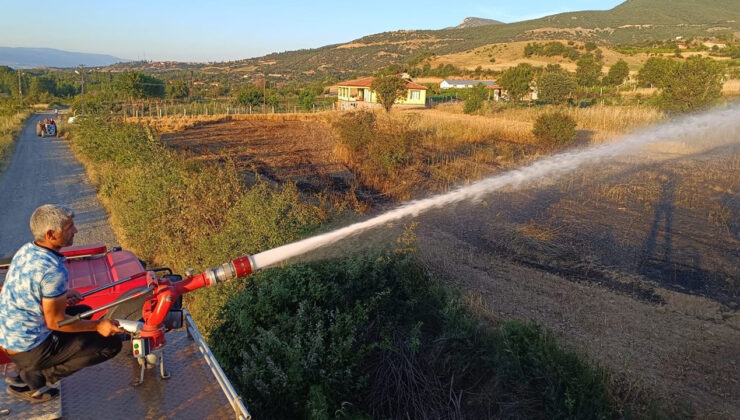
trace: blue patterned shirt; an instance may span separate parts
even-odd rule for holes
[[[43,315],[42,304],[42,298],[56,298],[67,292],[68,278],[68,272],[63,263],[66,258],[50,250],[28,242],[13,257],[0,293],[0,346],[13,351],[28,351],[42,343],[51,333],[47,326]]]

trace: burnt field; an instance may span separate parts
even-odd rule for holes
[[[739,287],[740,275],[740,143],[730,141],[715,148],[679,143],[643,150],[639,154],[585,167],[559,178],[485,197],[482,201],[429,212],[417,218],[418,246],[431,271],[460,289],[463,297],[476,316],[492,323],[514,318],[535,320],[553,330],[566,344],[585,351],[590,357],[613,370],[627,397],[642,393],[655,393],[697,416],[740,417],[740,368],[736,350],[740,347]],[[313,194],[356,194],[361,202],[363,187],[356,176],[332,155],[336,141],[329,126],[319,121],[254,121],[223,121],[164,135],[164,143],[199,160],[234,159],[248,180],[257,174],[277,182],[294,182],[309,196]],[[394,204],[375,199],[370,212],[376,213]]]

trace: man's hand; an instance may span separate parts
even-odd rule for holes
[[[105,337],[108,337],[118,333],[122,333],[126,331],[119,327],[118,321],[111,319],[101,319],[97,325],[96,330],[99,334]]]
[[[77,291],[72,289],[69,289],[66,293],[66,301],[68,305],[75,305],[80,302],[84,299],[81,294]]]

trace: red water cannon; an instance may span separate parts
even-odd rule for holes
[[[162,355],[162,350],[166,343],[165,331],[182,326],[182,312],[179,306],[182,295],[204,287],[211,286],[250,274],[257,268],[253,256],[245,255],[213,269],[208,269],[197,275],[188,274],[184,279],[179,276],[172,275],[169,269],[161,268],[145,271],[83,293],[84,297],[121,284],[144,277],[146,281],[146,287],[128,296],[123,297],[104,305],[59,322],[60,327],[93,315],[97,313],[132,301],[144,299],[140,320],[117,319],[119,325],[131,335],[133,355],[142,367],[138,381],[132,382],[135,386],[143,383],[145,368],[159,364],[161,378],[168,379],[169,375],[165,373]],[[156,272],[168,271],[169,275],[157,276]]]
[[[213,286],[220,282],[224,282],[253,273],[254,263],[251,256],[247,255],[233,260],[214,269],[208,269],[195,276],[189,276],[181,281],[171,282],[165,277],[159,278],[147,286],[154,288],[152,297],[146,300],[142,309],[142,316],[144,323],[140,331],[140,337],[149,339],[149,350],[156,350],[165,345],[165,322],[170,312],[172,306],[177,300],[182,295],[207,286]]]

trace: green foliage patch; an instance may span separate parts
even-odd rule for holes
[[[607,377],[603,370],[590,367],[581,356],[562,350],[549,333],[530,323],[506,323],[497,331],[486,331],[465,313],[457,300],[426,274],[411,254],[400,252],[371,252],[338,260],[292,266],[266,271],[250,278],[242,293],[229,301],[220,314],[224,321],[212,336],[213,349],[254,414],[267,418],[329,418],[333,415],[357,418],[485,418],[500,417],[533,418],[612,418],[615,410],[607,395]]]

